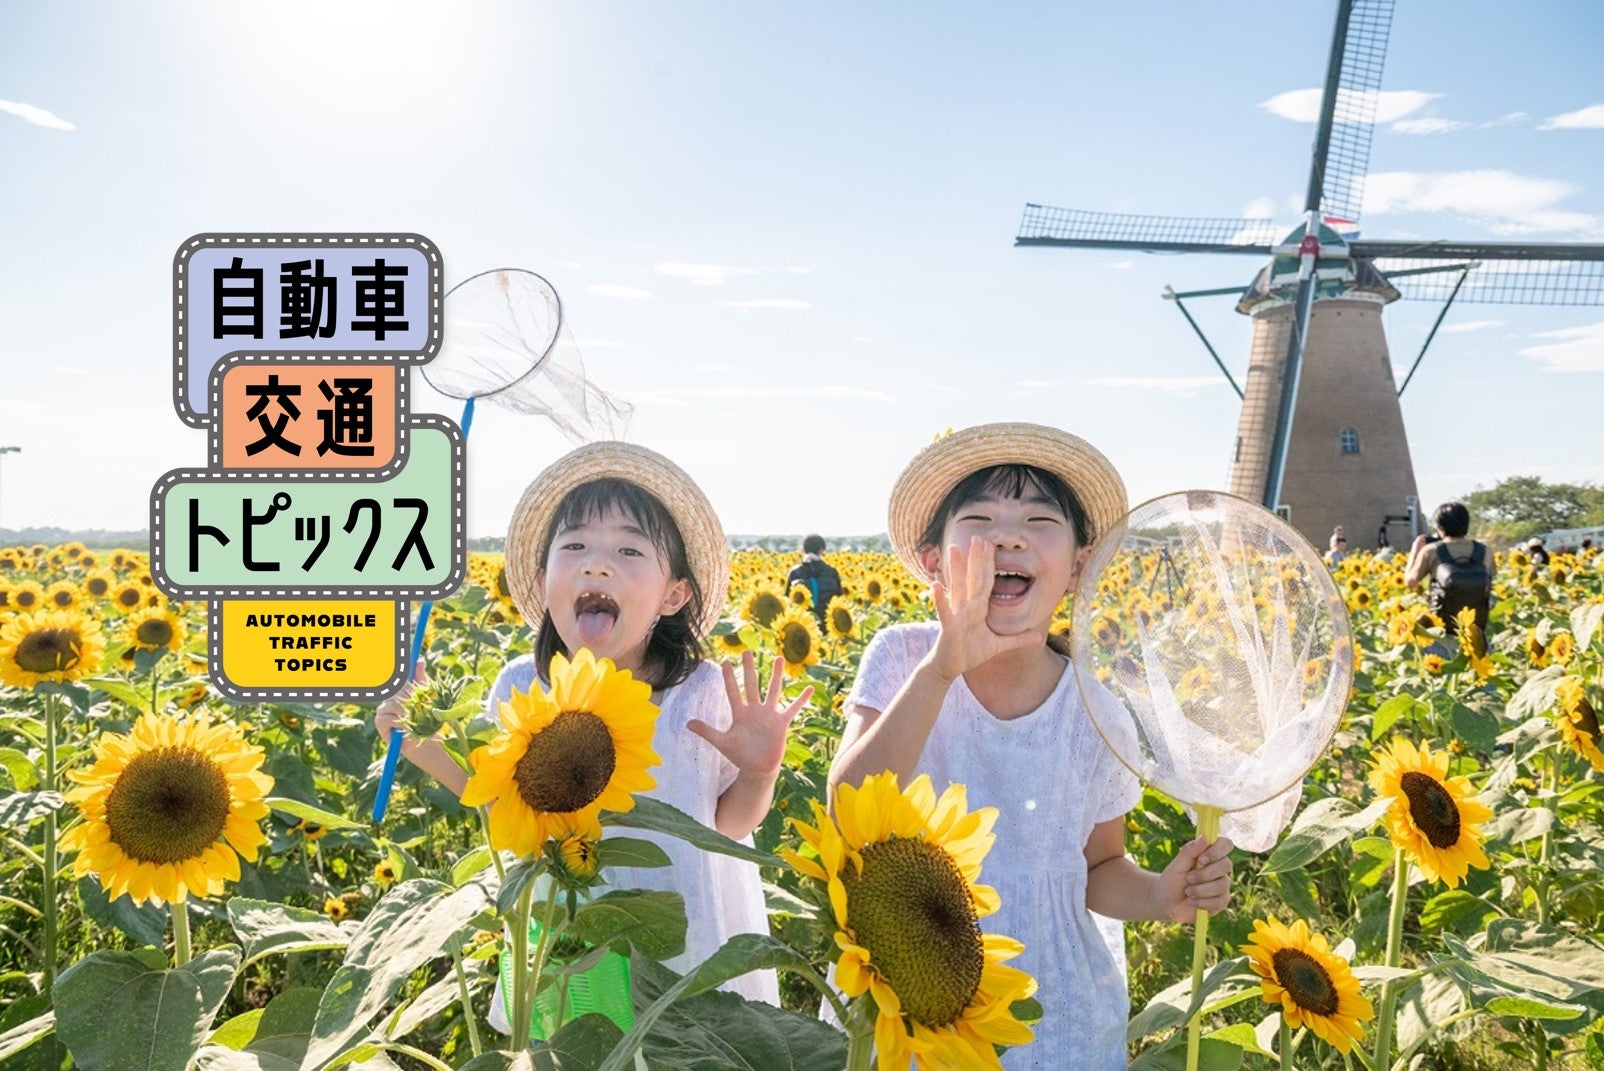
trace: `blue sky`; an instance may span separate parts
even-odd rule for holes
[[[1133,502],[1182,487],[1224,485],[1238,402],[1162,292],[1247,283],[1256,260],[1014,249],[1012,241],[1025,201],[1096,210],[1295,219],[1314,130],[1294,94],[1320,82],[1335,5],[1314,1],[1253,10],[1231,5],[573,3],[458,5],[169,4],[149,7],[0,6],[0,324],[0,444],[24,448],[0,461],[0,526],[143,527],[150,487],[165,470],[204,464],[205,433],[184,427],[171,406],[171,256],[183,238],[201,231],[418,231],[443,249],[447,285],[495,265],[532,267],[557,285],[593,380],[637,407],[630,437],[674,457],[704,485],[731,532],[882,531],[885,497],[903,463],[939,429],[1009,418],[1060,424],[1096,443],[1124,473]],[[1399,0],[1362,222],[1365,236],[1604,242],[1604,86],[1596,72],[1604,9],[1586,0],[1524,4]],[[1604,481],[1604,310],[1457,304],[1403,401],[1421,494],[1429,504],[1516,473]],[[483,407],[469,445],[470,535],[501,534],[521,487],[567,444],[540,421]],[[1249,323],[1220,298],[1195,310],[1234,373],[1245,367]],[[1385,316],[1394,364],[1408,368],[1437,307],[1400,301]],[[417,406],[456,415],[456,404],[422,392]]]

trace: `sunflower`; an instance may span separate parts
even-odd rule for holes
[[[727,657],[738,657],[748,649],[738,632],[732,631],[710,637],[710,644],[715,653]]]
[[[44,591],[44,605],[48,608],[63,610],[70,610],[77,607],[80,595],[79,586],[70,581],[63,580],[50,584]]]
[[[382,885],[389,885],[397,879],[397,871],[394,863],[387,858],[377,863],[373,869],[372,874],[373,880]]]
[[[136,581],[125,581],[117,586],[113,592],[111,600],[114,606],[123,611],[131,611],[138,608],[144,604],[146,596],[146,588]]]
[[[20,612],[30,612],[44,608],[44,587],[35,580],[22,580],[11,586],[7,607]]]
[[[115,576],[111,571],[103,569],[91,573],[82,581],[81,591],[86,598],[97,601],[106,598],[111,592],[115,583]]]
[[[591,883],[596,876],[599,866],[598,841],[577,833],[564,837],[557,846],[557,855],[567,878],[580,885]]]
[[[819,663],[821,639],[816,620],[810,611],[794,607],[789,609],[774,622],[773,629],[779,656],[783,661],[785,674],[792,677],[801,675],[807,666]]]
[[[76,611],[39,610],[33,613],[18,613],[0,628],[0,683],[30,689],[42,681],[75,681],[98,669],[103,656],[105,646],[99,623]]]
[[[872,602],[880,600],[885,592],[885,581],[880,575],[871,573],[864,581],[864,594],[866,599]]]
[[[1483,834],[1478,824],[1494,816],[1492,810],[1474,799],[1475,790],[1466,776],[1448,778],[1449,754],[1441,752],[1434,755],[1427,744],[1418,749],[1406,739],[1398,738],[1379,755],[1369,779],[1377,794],[1394,800],[1385,817],[1393,844],[1406,852],[1428,879],[1442,881],[1455,888],[1471,866],[1486,869],[1490,864],[1480,844]]]
[[[131,647],[151,651],[160,650],[177,651],[182,647],[186,637],[186,630],[180,615],[175,612],[150,607],[127,618],[123,632],[125,640]]]
[[[1455,633],[1462,647],[1474,657],[1484,657],[1487,652],[1485,635],[1477,624],[1475,608],[1465,607],[1457,611],[1454,618],[1455,624]]]
[[[1423,658],[1423,663],[1426,673],[1433,676],[1440,676],[1443,672],[1445,664],[1445,660],[1442,656],[1435,654],[1426,654]]]
[[[762,627],[768,627],[773,621],[784,613],[786,608],[786,600],[773,590],[765,587],[759,587],[754,590],[745,603],[742,614],[745,619]]]
[[[1370,590],[1364,588],[1360,588],[1350,594],[1348,601],[1350,609],[1357,611],[1369,607],[1372,601]]]
[[[475,749],[470,758],[473,770],[461,800],[467,806],[490,804],[489,823],[492,849],[509,848],[522,857],[536,853],[548,838],[579,832],[600,839],[600,810],[627,811],[633,807],[633,793],[655,787],[655,779],[645,770],[661,761],[651,745],[659,708],[650,702],[651,686],[582,648],[571,662],[560,653],[553,656],[550,668],[552,692],[515,693],[500,709],[503,731],[492,743]]]
[[[1526,653],[1534,668],[1545,668],[1548,663],[1548,654],[1546,645],[1539,639],[1535,627],[1528,630],[1525,646]]]
[[[1361,1024],[1374,1017],[1371,1002],[1359,992],[1359,984],[1345,959],[1331,952],[1324,936],[1311,932],[1304,920],[1295,921],[1290,929],[1275,919],[1255,920],[1253,933],[1245,947],[1251,968],[1260,976],[1263,1002],[1280,1005],[1288,1026],[1293,1029],[1304,1026],[1345,1055],[1363,1036]]]
[[[1000,1069],[993,1045],[1016,1046],[1032,1040],[1032,1031],[1013,1016],[1010,1005],[1036,991],[1031,976],[1004,963],[1024,950],[1020,943],[1006,936],[982,933],[979,921],[1001,906],[995,890],[977,884],[983,858],[993,842],[994,807],[968,812],[964,785],[953,784],[937,799],[927,774],[900,791],[895,773],[867,777],[861,790],[845,784],[838,791],[835,810],[839,826],[818,800],[811,801],[815,825],[791,820],[815,859],[784,848],[781,853],[799,874],[825,885],[837,948],[836,982],[850,999],[868,992],[877,1010],[875,1045],[880,1069],[906,1071],[916,1054],[922,1067]]]
[[[252,862],[265,839],[257,823],[269,812],[263,797],[272,789],[273,779],[260,771],[264,751],[247,742],[241,725],[160,714],[143,714],[128,735],[105,733],[95,742],[93,767],[67,773],[77,784],[64,798],[78,805],[84,820],[61,837],[62,850],[78,852],[75,876],[97,875],[110,900],[127,893],[135,903],[183,903],[189,895],[215,895],[240,876],[238,855]]]
[[[337,922],[342,921],[349,916],[349,909],[342,899],[330,897],[326,898],[323,908],[324,914],[331,920]]]
[[[1117,646],[1121,643],[1123,636],[1123,631],[1118,621],[1106,615],[1100,615],[1092,622],[1091,631],[1093,637],[1099,645],[1105,648],[1112,648]]]
[[[1556,702],[1560,716],[1558,724],[1565,742],[1590,763],[1595,771],[1604,772],[1604,754],[1599,748],[1600,727],[1597,711],[1583,692],[1581,678],[1574,676],[1565,676],[1557,683],[1555,691]]]
[[[825,619],[829,636],[838,643],[854,637],[856,628],[856,622],[853,615],[853,604],[850,598],[844,594],[833,597],[826,608]]]
[[[1558,665],[1567,665],[1575,651],[1575,639],[1569,631],[1558,631],[1551,636],[1548,648],[1548,654],[1553,664]]]
[[[811,609],[813,605],[813,598],[810,590],[806,585],[798,583],[792,585],[788,594],[788,599],[791,605],[797,607],[805,609]]]

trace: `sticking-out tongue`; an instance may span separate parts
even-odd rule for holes
[[[1022,576],[1012,575],[996,575],[994,579],[992,595],[1005,597],[1021,595],[1030,587],[1031,579]]]
[[[616,621],[616,614],[604,611],[588,611],[577,614],[577,624],[582,646],[594,646],[609,635]]]

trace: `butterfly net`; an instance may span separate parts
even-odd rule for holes
[[[420,370],[433,389],[458,399],[480,398],[524,414],[545,416],[573,443],[622,438],[633,406],[607,394],[587,379],[580,350],[567,326],[561,300],[549,282],[534,272],[518,269],[500,269],[476,275],[453,288],[445,298],[446,331],[439,353]]]
[[[1287,523],[1253,503],[1217,492],[1191,491],[1172,494],[1141,504],[1097,544],[1075,594],[1072,620],[1073,662],[1087,710],[1109,747],[1143,782],[1187,805],[1225,811],[1219,830],[1248,851],[1271,848],[1299,803],[1302,779],[1328,745],[1345,711],[1354,674],[1353,644],[1346,606],[1317,551]]]

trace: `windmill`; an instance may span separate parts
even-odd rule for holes
[[[1270,220],[1149,216],[1078,211],[1027,203],[1015,245],[1172,252],[1245,254],[1269,258],[1249,286],[1164,294],[1180,310],[1243,401],[1228,490],[1284,514],[1316,546],[1339,524],[1359,543],[1390,524],[1409,524],[1411,536],[1420,529],[1417,489],[1399,400],[1454,301],[1566,305],[1604,304],[1604,245],[1363,239],[1356,237],[1372,130],[1394,0],[1339,0],[1301,223],[1277,243]],[[1252,342],[1245,384],[1238,386],[1184,305],[1187,298],[1239,293],[1237,311],[1252,317]],[[1381,321],[1383,307],[1400,298],[1445,302],[1402,386],[1396,384]]]

